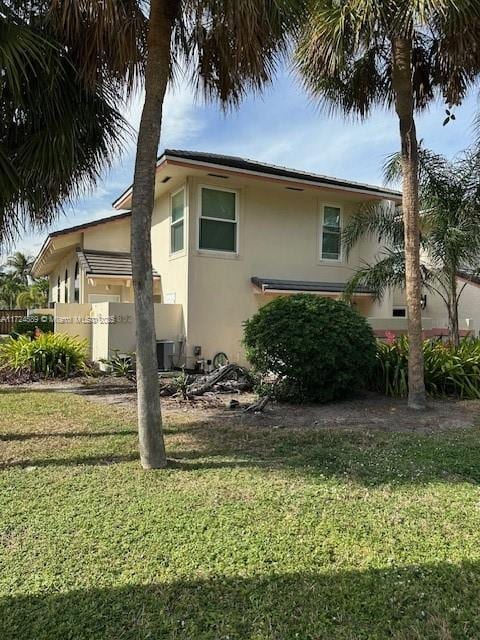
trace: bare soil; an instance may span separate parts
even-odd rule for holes
[[[389,398],[372,393],[363,393],[343,402],[324,405],[294,405],[271,403],[260,413],[245,413],[241,411],[257,400],[253,393],[231,394],[209,393],[190,401],[185,401],[179,398],[169,397],[162,398],[162,409],[166,422],[180,420],[184,422],[233,424],[275,428],[298,427],[315,427],[321,429],[377,429],[387,431],[410,431],[425,432],[468,427],[480,421],[480,401],[430,400],[426,412],[420,412],[409,409],[405,400]],[[106,377],[98,379],[74,379],[66,381],[49,381],[32,383],[28,388],[45,391],[77,393],[94,402],[113,405],[130,412],[136,413],[136,396],[134,384],[125,379]],[[232,398],[241,404],[232,410],[229,405]]]

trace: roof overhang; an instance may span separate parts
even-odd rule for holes
[[[217,177],[239,177],[262,181],[285,186],[293,190],[303,191],[307,189],[344,193],[363,197],[367,199],[390,200],[400,204],[402,196],[400,192],[370,185],[342,180],[274,166],[238,158],[193,152],[186,152],[167,150],[158,159],[156,165],[156,173],[158,177],[169,168],[178,168],[204,172],[216,171],[221,175]],[[131,209],[133,184],[111,204],[116,209]],[[156,183],[156,189],[163,183]]]
[[[346,287],[346,283],[319,282],[311,281],[302,281],[261,278],[257,276],[250,278],[256,293],[264,295],[269,294],[286,294],[307,293],[316,294],[324,296],[332,296],[337,297],[345,292]],[[375,294],[365,286],[358,286],[354,292],[353,297],[371,297]]]
[[[127,219],[131,216],[130,212],[125,212],[119,214],[86,223],[50,233],[41,248],[33,264],[31,272],[33,277],[39,277],[47,275],[52,271],[55,266],[64,256],[77,247],[82,245],[82,233],[86,230],[93,228],[100,225],[111,224]]]

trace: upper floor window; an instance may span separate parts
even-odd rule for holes
[[[69,285],[68,274],[68,270],[65,271],[64,290],[64,301],[65,303],[69,303]]]
[[[321,238],[321,260],[341,261],[341,211],[340,207],[325,205],[323,208]]]
[[[185,191],[182,187],[182,189],[173,194],[171,198],[171,239],[170,252],[173,253],[180,251],[184,249],[184,226],[185,204]]]
[[[60,276],[59,274],[57,278],[57,283],[56,298],[57,303],[60,303],[61,289],[61,283]]]
[[[237,200],[237,193],[229,190],[201,187],[201,206],[199,228],[199,249],[236,253],[237,249],[237,227],[238,223]]]
[[[79,270],[79,266],[78,261],[75,266],[74,279],[74,302],[78,304],[80,297],[80,291]]]

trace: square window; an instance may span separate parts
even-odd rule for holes
[[[201,208],[199,226],[199,248],[206,250],[235,253],[237,250],[237,198],[235,192],[202,187],[201,190]]]

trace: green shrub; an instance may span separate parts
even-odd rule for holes
[[[39,316],[35,315],[26,316],[26,318],[17,322],[14,327],[14,333],[22,335],[26,334],[29,335],[33,335],[35,328],[39,328],[44,333],[49,333],[54,331],[54,317],[51,315],[43,315]]]
[[[277,298],[263,307],[245,324],[244,343],[248,359],[256,371],[264,376],[274,374],[278,381],[274,389],[275,396],[291,401],[328,402],[346,397],[368,377],[375,363],[376,346],[372,330],[364,318],[343,302],[308,294],[300,294],[292,296]]]
[[[64,334],[45,333],[33,340],[27,335],[20,336],[16,339],[10,338],[0,345],[0,368],[6,368],[14,370],[24,370],[28,368],[33,373],[39,373],[47,377],[67,376],[84,367],[87,354],[87,341],[72,337]]]
[[[426,392],[431,396],[442,397],[454,397],[466,399],[473,399],[480,398],[480,339],[466,338],[458,347],[435,340],[426,340],[423,344]],[[371,380],[373,389],[391,396],[406,397],[408,393],[408,340],[406,336],[378,343],[376,365]]]

